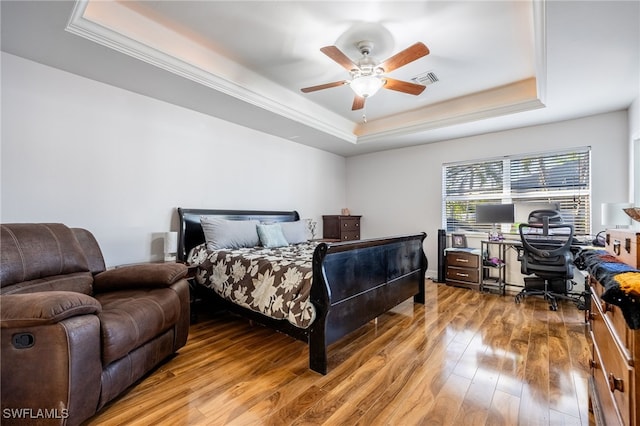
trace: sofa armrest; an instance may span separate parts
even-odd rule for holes
[[[94,298],[85,294],[67,291],[47,291],[45,292],[4,295],[0,297],[0,327],[5,328],[26,327],[58,323],[63,320],[75,316],[100,313],[102,309],[101,304]]]
[[[108,270],[98,274],[94,278],[93,290],[97,292],[102,292],[126,289],[130,288],[153,287],[168,287],[175,283],[187,275],[188,269],[184,264],[174,263],[151,263],[147,264],[142,264],[126,266]]]

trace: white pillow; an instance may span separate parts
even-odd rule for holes
[[[200,220],[205,237],[208,250],[216,250],[228,248],[232,249],[244,247],[253,247],[259,245],[259,239],[256,226],[260,223],[256,220],[228,220],[220,218],[202,216]]]
[[[293,222],[279,222],[281,228],[285,238],[289,244],[296,244],[306,242],[308,239],[308,231],[307,226],[305,221],[298,220]]]

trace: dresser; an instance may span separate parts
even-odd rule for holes
[[[630,329],[619,308],[600,299],[605,289],[595,278],[590,276],[591,304],[589,315],[589,335],[591,342],[591,376],[589,380],[590,388],[590,405],[598,424],[640,426],[640,395],[638,387],[640,383],[640,330]],[[637,267],[637,243],[638,235],[633,231],[607,231],[607,251],[617,257],[623,257],[623,261],[632,266]]]
[[[638,251],[638,244],[640,240],[640,232],[638,231],[626,229],[613,229],[605,231],[605,248],[607,252],[615,257],[620,261],[637,268],[640,264],[640,251]]]
[[[361,216],[329,215],[323,215],[323,239],[332,239],[344,241],[360,240],[360,222]]]
[[[446,283],[449,285],[464,287],[479,290],[480,286],[480,254],[464,250],[452,250],[448,249],[445,256],[446,264]]]

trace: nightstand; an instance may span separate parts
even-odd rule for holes
[[[361,216],[329,215],[323,215],[323,239],[328,239],[344,241],[360,240],[360,220]]]
[[[480,253],[478,250],[464,249],[446,249],[446,282],[448,285],[459,286],[479,290],[480,288]]]

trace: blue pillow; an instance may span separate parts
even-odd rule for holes
[[[260,241],[264,247],[273,248],[285,246],[289,245],[282,231],[280,224],[257,224],[257,231]]]

